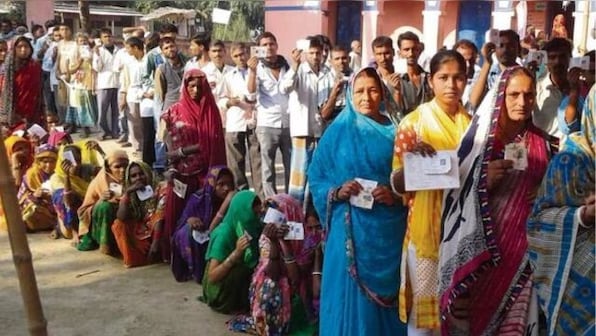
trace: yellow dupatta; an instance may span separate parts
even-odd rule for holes
[[[56,190],[64,188],[66,180],[66,173],[62,168],[60,163],[64,160],[64,150],[69,147],[77,147],[81,153],[81,164],[91,165],[95,167],[101,167],[101,162],[96,151],[88,149],[86,145],[86,139],[69,145],[61,146],[59,150],[57,163],[55,171],[50,180],[52,190]],[[82,177],[73,175],[74,176],[70,176],[70,181],[72,190],[79,195],[84,196],[89,186],[90,182],[83,178]]]

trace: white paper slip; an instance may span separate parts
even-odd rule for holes
[[[61,133],[65,132],[64,127],[62,126],[56,126],[52,128],[54,129],[54,130],[58,132],[62,132]]]
[[[296,42],[296,47],[298,50],[307,51],[310,49],[310,41],[307,39],[301,39]]]
[[[284,237],[285,240],[304,240],[304,227],[303,223],[289,221],[287,223],[289,230],[285,236]]]
[[[122,185],[117,183],[111,182],[109,185],[109,190],[113,192],[114,193],[116,197],[118,197],[122,196]]]
[[[513,161],[513,169],[523,171],[528,167],[528,152],[526,147],[521,143],[511,143],[505,146],[504,159]]]
[[[286,219],[285,214],[273,208],[269,207],[265,215],[264,219],[264,223],[270,223],[280,225],[285,223]]]
[[[71,163],[73,166],[77,166],[77,162],[72,152],[73,151],[67,150],[63,152],[63,158]]]
[[[243,234],[246,238],[247,236],[248,241],[252,241],[253,237],[245,230],[244,229],[244,234]]]
[[[583,70],[589,70],[590,68],[590,60],[589,56],[585,56],[581,57],[574,57],[570,59],[569,68],[569,69],[574,68],[579,68]]]
[[[266,57],[266,53],[267,53],[266,47],[254,46],[252,46],[250,47],[251,57],[264,58]]]
[[[46,180],[48,181],[43,182],[40,187],[43,190],[50,192],[52,192],[52,188],[51,185],[50,180]]]
[[[459,170],[456,151],[437,151],[436,155],[424,157],[422,155],[409,152],[404,154],[404,171],[405,187],[406,191],[431,190],[454,189],[460,187]]]
[[[399,57],[395,60],[394,69],[395,73],[403,75],[403,74],[407,74],[408,66],[407,59]]]
[[[179,180],[174,178],[173,181],[174,184],[173,189],[174,193],[179,197],[183,199],[185,199],[186,194],[188,186],[184,183]]]
[[[14,135],[18,137],[23,137],[25,133],[25,131],[23,130],[18,130],[12,133],[12,135]]]
[[[363,188],[358,195],[350,197],[350,204],[357,207],[368,209],[372,209],[374,202],[374,198],[372,195],[372,191],[378,186],[378,182],[361,178],[355,178],[355,181],[359,183]]]
[[[208,241],[209,241],[210,237],[209,235],[209,231],[204,231],[192,230],[192,236],[193,238],[197,243],[202,245],[203,244]]]
[[[526,60],[526,64],[530,64],[529,63],[534,61],[539,65],[546,64],[548,57],[547,52],[543,50],[534,50],[529,52],[527,57]]]
[[[154,193],[154,192],[151,186],[149,184],[142,189],[136,191],[136,193],[140,201],[144,201],[153,197]]]
[[[36,136],[40,139],[41,139],[48,134],[46,130],[41,127],[41,126],[37,124],[33,124],[27,131],[28,133]]]

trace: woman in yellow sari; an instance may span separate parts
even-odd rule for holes
[[[57,152],[55,148],[49,145],[42,145],[36,149],[36,153],[34,159],[34,163],[27,171],[23,177],[22,182],[17,195],[19,200],[19,206],[22,213],[23,220],[29,231],[47,230],[54,227],[57,219],[55,211],[52,203],[50,190],[46,183],[50,178],[56,168]]]
[[[438,256],[440,239],[442,199],[443,190],[430,190],[405,192],[403,153],[410,152],[424,156],[434,155],[436,150],[455,150],[468,126],[470,118],[460,102],[466,83],[466,63],[462,56],[454,51],[441,51],[432,58],[430,66],[431,71],[430,84],[435,96],[433,100],[420,106],[405,117],[399,126],[394,147],[393,171],[391,175],[391,182],[394,192],[403,196],[409,207],[408,222],[402,253],[401,278],[399,304],[399,314],[402,321],[408,323],[408,335],[440,335],[439,305],[437,288],[438,278]]]
[[[11,135],[4,140],[4,142],[11,171],[15,184],[15,191],[17,191],[21,184],[22,178],[27,170],[33,163],[32,147],[30,142],[25,138],[15,135]],[[0,199],[0,230],[6,231],[7,227],[6,219],[4,215],[4,210]]]
[[[90,182],[97,173],[101,166],[100,161],[95,150],[83,141],[76,144],[68,144],[61,147],[58,153],[58,160],[56,169],[54,174],[50,180],[50,185],[52,192],[52,201],[58,217],[57,224],[52,235],[55,239],[62,237],[68,239],[74,238],[76,244],[78,241],[78,219],[77,210],[81,206]],[[70,162],[72,158],[76,162]]]

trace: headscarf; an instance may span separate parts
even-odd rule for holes
[[[219,261],[225,260],[234,250],[236,245],[236,241],[247,232],[252,238],[249,246],[245,251],[242,261],[244,265],[250,268],[254,268],[258,261],[259,256],[258,245],[258,241],[262,228],[259,218],[253,211],[253,204],[257,196],[253,191],[245,190],[237,193],[232,199],[225,217],[220,225],[211,233],[210,240],[206,255],[206,260],[215,259]]]
[[[35,161],[34,165],[28,169],[26,173],[24,178],[24,182],[30,190],[34,191],[40,188],[43,183],[51,177],[41,169],[40,164],[41,160],[45,158],[51,158],[57,161],[57,150],[52,146],[46,144],[37,148],[36,152],[34,157]]]
[[[154,196],[144,201],[140,200],[135,192],[130,195],[129,207],[132,211],[133,217],[138,220],[142,219],[147,212],[147,209],[152,209],[155,205],[157,200]],[[133,166],[137,166],[141,169],[145,176],[148,184],[155,191],[157,184],[154,178],[153,172],[150,166],[144,162],[140,161],[133,161],[126,167],[123,189],[124,190],[131,186],[130,175],[130,171]]]
[[[94,151],[88,149],[83,142],[78,142],[80,143],[62,146],[58,151],[58,157],[56,169],[50,180],[52,190],[57,190],[65,187],[66,179],[66,173],[60,164],[65,160],[64,153],[66,151],[71,151],[76,148],[80,151],[81,157],[80,165],[88,165],[94,167],[100,167],[101,163],[97,158]],[[82,176],[74,175],[70,175],[70,184],[72,189],[77,195],[84,196],[89,186],[90,182]]]
[[[7,155],[9,162],[12,156],[15,152],[16,145],[20,143],[26,143],[30,148],[30,155],[27,159],[24,166],[27,168],[31,166],[34,160],[33,153],[33,149],[30,141],[25,138],[15,135],[11,135],[4,140],[5,147],[6,147]]]
[[[55,147],[58,147],[58,145],[61,141],[67,139],[68,143],[72,143],[73,142],[71,136],[66,132],[61,132],[54,130],[52,130],[49,135],[47,143]]]
[[[554,147],[549,142],[557,142],[533,125],[530,117],[527,122],[524,136],[519,139],[527,146],[528,167],[523,171],[513,171],[507,174],[496,188],[489,193],[487,189],[488,163],[500,156],[501,144],[497,137],[500,116],[506,112],[505,105],[506,89],[509,79],[521,67],[517,66],[509,68],[503,72],[494,97],[488,97],[492,102],[490,110],[480,111],[474,118],[458,147],[460,188],[445,191],[443,200],[442,229],[440,249],[439,272],[440,311],[443,318],[443,334],[448,333],[451,327],[448,318],[455,300],[465,294],[470,295],[470,334],[477,335],[493,334],[497,331],[506,314],[527,284],[531,273],[526,253],[527,241],[525,227],[532,207],[527,197],[541,182]],[[523,324],[521,319],[510,324],[512,328],[518,327],[517,323]]]
[[[365,71],[382,83],[377,73],[363,68],[353,78],[346,96],[346,106],[325,132],[320,140],[308,171],[308,178],[315,208],[328,235],[325,249],[337,249],[345,252],[347,272],[369,298],[379,305],[395,307],[399,280],[399,266],[401,262],[401,248],[405,230],[406,210],[401,204],[390,206],[374,202],[372,211],[350,206],[349,202],[331,202],[332,196],[336,188],[357,177],[369,180],[377,181],[379,185],[389,185],[389,179],[392,169],[392,158],[395,127],[393,123],[382,124],[358,112],[353,102],[353,87],[360,74]],[[336,234],[344,232],[338,242]],[[329,230],[332,225],[337,226],[337,230]]]
[[[9,51],[7,58],[4,64],[5,65],[3,81],[0,83],[2,88],[2,93],[0,97],[0,122],[6,123],[11,126],[12,126],[20,122],[17,118],[18,111],[15,111],[16,104],[15,99],[15,78],[17,70],[17,63],[15,46],[22,41],[26,42],[33,52],[33,48],[30,41],[25,36],[18,36],[13,43],[13,49]],[[32,54],[28,57],[31,61]]]

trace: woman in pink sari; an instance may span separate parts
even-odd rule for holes
[[[534,199],[554,150],[555,139],[547,135],[533,125],[532,115],[536,94],[534,77],[526,68],[517,67],[508,69],[502,74],[491,110],[481,111],[475,116],[458,149],[461,187],[445,193],[442,218],[443,228],[440,248],[439,275],[440,307],[443,334],[496,335],[537,335],[537,301],[532,289],[532,273],[527,254],[526,224]]]
[[[187,198],[204,185],[204,181],[207,175],[209,167],[221,165],[226,165],[226,156],[223,129],[220,114],[205,74],[196,68],[185,72],[180,100],[163,113],[160,128],[161,137],[167,145],[170,167],[167,172],[169,181],[164,219],[164,226],[161,250],[164,261],[170,261],[170,238],[176,228],[177,218],[183,211]]]

